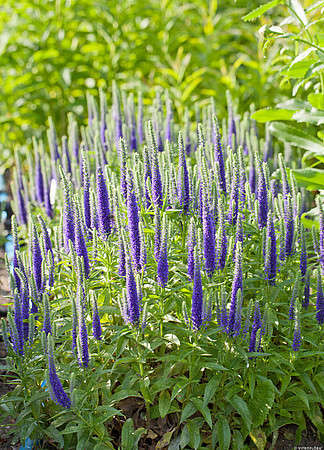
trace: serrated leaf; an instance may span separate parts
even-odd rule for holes
[[[205,388],[204,396],[204,400],[203,401],[205,406],[208,404],[213,397],[219,384],[219,377],[215,376],[210,379]]]
[[[263,424],[266,419],[271,408],[274,402],[275,395],[275,391],[274,386],[271,380],[267,379],[262,379],[258,378],[253,398],[249,403],[250,410],[252,414],[252,419],[254,427],[258,427]]]
[[[249,431],[250,431],[252,423],[252,418],[251,413],[246,402],[240,397],[238,395],[234,395],[231,399],[230,402],[236,411],[239,413],[243,420],[248,430]]]
[[[250,21],[255,19],[259,17],[267,11],[272,8],[283,2],[280,0],[274,0],[260,6],[249,13],[243,17],[243,20],[246,21]]]
[[[162,418],[164,418],[167,414],[169,410],[171,402],[170,393],[167,391],[163,391],[160,393],[159,400],[159,411]]]
[[[180,422],[181,423],[182,423],[188,418],[194,414],[197,410],[193,403],[189,402],[184,408],[182,411]]]
[[[212,428],[212,420],[210,411],[208,407],[209,406],[205,406],[202,400],[197,398],[192,398],[191,400],[197,409],[202,415],[206,421],[210,428]]]
[[[226,418],[222,416],[220,416],[216,424],[216,432],[220,449],[224,450],[228,450],[230,446],[231,437],[231,433],[229,424]]]

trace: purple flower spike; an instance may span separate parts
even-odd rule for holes
[[[150,141],[150,147],[152,170],[152,197],[154,205],[160,208],[162,208],[163,201],[162,184],[160,169],[159,170],[158,150],[154,134],[152,122],[150,120],[148,123],[148,134]]]
[[[52,333],[51,325],[50,310],[49,297],[45,294],[43,297],[43,306],[44,312],[43,331],[44,331],[46,336]]]
[[[113,82],[112,90],[113,96],[113,121],[115,124],[115,141],[117,149],[121,137],[123,137],[122,128],[122,119],[120,103],[119,92],[117,86],[115,82]]]
[[[232,183],[231,187],[230,200],[228,214],[228,219],[230,224],[235,225],[236,225],[239,206],[239,170],[238,163],[236,155],[234,155],[233,166],[233,172]]]
[[[126,284],[127,302],[129,314],[129,322],[134,326],[138,326],[140,317],[140,313],[139,302],[138,298],[137,287],[132,268],[132,265],[130,260],[128,257],[126,267]]]
[[[45,182],[45,189],[44,194],[45,210],[46,214],[49,218],[53,218],[53,208],[51,203],[50,194],[50,182],[46,177]]]
[[[102,330],[100,320],[100,315],[99,317],[97,302],[95,294],[93,297],[92,320],[93,331],[93,335],[96,340],[101,340]]]
[[[317,275],[317,287],[316,308],[316,319],[317,321],[321,326],[324,322],[324,296],[323,291],[321,274],[319,269],[318,268]]]
[[[72,207],[71,194],[71,188],[62,170],[61,174],[63,182],[64,190],[64,195],[63,218],[63,225],[64,247],[67,254],[69,251],[70,240],[73,244],[75,240],[74,229],[75,231],[74,220],[74,215]]]
[[[300,262],[301,280],[304,281],[307,269],[307,252],[305,238],[305,233],[304,228],[305,227],[301,226],[301,245]]]
[[[76,206],[75,234],[75,247],[76,253],[78,256],[83,258],[84,269],[85,277],[88,278],[90,270],[89,260],[88,253],[86,245],[81,222],[80,212]]]
[[[163,231],[163,236],[157,264],[157,276],[159,284],[161,287],[165,287],[167,283],[168,279],[168,274],[169,270],[168,268],[167,247],[167,228],[165,223],[164,222]]]
[[[224,216],[223,203],[220,196],[218,204],[218,228],[216,238],[217,246],[216,250],[217,260],[217,266],[218,270],[222,270],[225,268],[227,251],[227,240],[225,224]]]
[[[40,157],[38,151],[36,151],[36,158],[35,177],[35,181],[36,199],[39,204],[43,204],[45,199],[44,192],[44,180],[42,172]]]
[[[126,263],[125,248],[123,239],[121,235],[119,233],[119,259],[118,272],[121,277],[124,277],[126,274]]]
[[[14,293],[14,319],[17,332],[17,343],[16,341],[17,352],[21,354],[22,356],[24,353],[23,349],[24,343],[24,333],[23,326],[22,307],[21,302],[18,293]]]
[[[161,241],[161,224],[160,213],[158,208],[155,208],[154,215],[154,226],[155,230],[154,241],[154,256],[156,261],[158,261],[159,253],[160,253]]]
[[[89,229],[91,228],[91,218],[90,197],[90,181],[87,161],[85,155],[83,154],[81,159],[82,163],[82,176],[83,198],[83,202],[84,214],[85,224],[88,230]]]
[[[298,320],[296,320],[294,331],[292,347],[293,351],[297,352],[300,348],[301,344],[301,334],[300,325]]]
[[[306,309],[307,309],[309,305],[310,291],[310,273],[308,269],[306,272],[305,281],[304,292],[302,306]]]
[[[238,291],[243,289],[242,266],[242,244],[238,241],[237,245],[235,257],[235,264],[234,275],[232,285],[231,301],[229,314],[228,321],[228,334],[233,335],[235,328],[235,321],[237,305],[237,295]]]
[[[255,352],[256,348],[256,339],[258,330],[261,328],[262,324],[261,319],[261,315],[260,311],[259,304],[260,303],[256,302],[254,312],[254,317],[250,339],[249,348],[249,352]]]
[[[53,343],[50,334],[48,338],[48,343],[47,347],[49,348],[48,353],[49,376],[50,390],[51,396],[53,401],[57,403],[68,410],[71,406],[71,400],[65,392],[62,385],[60,380],[58,377],[56,370],[53,353]]]
[[[266,239],[267,243],[267,247],[265,261],[265,270],[266,278],[272,286],[275,282],[276,274],[277,256],[276,249],[276,237],[273,220],[272,214],[270,211],[268,215],[267,226]]]
[[[52,245],[48,232],[44,219],[39,215],[38,218],[40,225],[41,225],[44,243],[45,251],[47,256],[48,254],[51,259],[51,263],[50,266],[51,268],[49,276],[49,286],[53,287],[54,283],[54,256],[53,252]]]
[[[17,220],[20,226],[21,225],[26,225],[28,221],[27,218],[27,211],[25,201],[25,195],[24,190],[21,186],[19,187],[18,183],[19,183],[17,179],[16,183],[17,189],[16,187],[17,209],[18,209],[17,214]]]
[[[63,136],[62,139],[62,149],[64,168],[65,172],[72,173],[71,161],[70,156],[68,145],[68,141],[66,136]]]
[[[292,203],[290,194],[288,194],[287,197],[286,202],[285,227],[286,231],[285,236],[285,253],[286,257],[290,256],[292,254],[293,250],[294,228],[294,221],[292,207]]]
[[[97,206],[99,229],[100,233],[105,237],[108,237],[111,232],[111,217],[109,203],[108,193],[106,184],[104,176],[101,167],[98,167],[96,173],[97,195]]]
[[[196,243],[196,238],[195,227],[193,217],[190,221],[190,223],[188,233],[187,245],[188,249],[188,274],[192,282],[194,279],[194,250]]]
[[[195,331],[199,330],[202,324],[203,300],[203,295],[201,275],[200,268],[200,263],[198,255],[198,250],[195,253],[195,264],[194,277],[193,290],[192,299],[191,320],[192,326]]]
[[[187,213],[189,209],[190,199],[189,179],[188,172],[185,155],[182,134],[179,132],[178,146],[179,150],[179,159],[178,174],[178,178],[177,189],[178,199],[184,213]]]
[[[38,236],[35,224],[33,224],[32,229],[32,241],[31,245],[32,253],[32,261],[33,273],[35,280],[38,293],[42,292],[42,260],[43,260],[41,251],[39,243]]]
[[[120,139],[119,145],[120,151],[120,185],[121,193],[126,202],[127,199],[127,170],[126,165],[127,153],[127,149],[126,144],[124,139]]]
[[[226,189],[226,182],[225,169],[223,153],[221,139],[218,122],[217,118],[214,115],[213,120],[213,144],[215,152],[216,159],[216,163],[218,164],[219,169],[220,183],[220,187],[224,194],[226,194],[227,190]]]
[[[213,274],[216,268],[215,238],[215,228],[214,219],[210,209],[208,198],[207,190],[205,186],[203,188],[203,209],[202,213],[203,229],[203,244],[205,263],[205,268],[207,273],[210,278]]]
[[[266,182],[263,168],[260,161],[259,156],[256,156],[257,162],[258,172],[258,176],[257,195],[256,195],[258,202],[258,215],[259,229],[264,228],[267,224],[268,209],[267,190]]]
[[[127,190],[128,194],[127,201],[127,207],[128,229],[129,233],[132,258],[135,268],[137,271],[141,269],[140,261],[141,255],[141,251],[139,229],[139,221],[137,200],[134,191],[132,179],[132,173],[133,172],[129,171],[128,184]]]

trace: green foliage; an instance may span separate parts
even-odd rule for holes
[[[224,113],[226,88],[230,90],[234,98],[246,109],[251,102],[266,107],[266,95],[272,95],[274,88],[263,67],[262,55],[258,50],[254,35],[255,25],[241,23],[241,17],[246,11],[246,2],[232,2],[205,1],[185,2],[164,0],[109,2],[102,0],[41,1],[27,0],[9,0],[2,7],[0,14],[0,31],[2,38],[0,50],[0,71],[2,86],[0,95],[1,153],[5,158],[10,157],[13,145],[29,141],[32,135],[40,136],[44,131],[47,118],[51,114],[60,133],[66,133],[66,112],[73,112],[86,119],[84,89],[94,92],[95,88],[110,86],[113,78],[127,89],[140,88],[152,94],[152,85],[159,85],[169,89],[178,113],[182,118],[185,105],[212,95],[217,99],[217,108],[220,113]]]
[[[275,122],[270,125],[270,132],[280,140],[293,146],[308,151],[304,154],[303,163],[309,168],[294,171],[297,181],[310,190],[323,190],[324,186],[323,164],[324,160],[324,137],[322,127],[324,123],[324,43],[322,30],[324,3],[319,1],[304,8],[298,0],[281,2],[290,16],[283,26],[272,25],[272,26],[265,25],[261,28],[264,38],[264,48],[267,49],[276,43],[280,49],[281,56],[272,59],[272,63],[277,69],[282,85],[288,85],[292,91],[292,99],[276,105],[277,109],[268,109],[256,111],[253,117],[260,122],[283,120],[289,120],[293,125]],[[265,11],[263,10],[258,14],[250,18],[258,17]]]

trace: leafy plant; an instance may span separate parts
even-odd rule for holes
[[[324,217],[321,204],[321,231],[306,232],[300,223],[301,199],[293,176],[288,176],[282,158],[263,164],[254,122],[247,115],[234,117],[229,101],[229,121],[223,123],[221,138],[212,102],[201,112],[202,122],[180,126],[171,115],[172,104],[158,92],[152,108],[144,112],[148,120],[144,137],[140,99],[135,114],[134,97],[120,94],[115,85],[113,107],[108,108],[104,94],[100,92],[100,109],[89,96],[89,125],[82,131],[82,143],[76,147],[76,128],[70,124],[68,139],[60,145],[52,121],[48,134],[51,159],[40,142],[36,142],[28,173],[24,174],[18,164],[15,207],[19,228],[13,219],[15,255],[11,277],[13,308],[7,323],[3,322],[3,336],[8,350],[7,375],[17,388],[0,399],[2,414],[16,419],[16,440],[32,439],[64,449],[136,448],[144,442],[153,448],[251,448],[252,442],[261,450],[270,442],[274,448],[279,429],[286,424],[297,424],[297,442],[309,419],[322,438],[324,433],[321,406],[323,402],[323,339],[324,303],[321,274],[323,259]]]
[[[262,8],[248,14],[244,20],[251,20],[260,16],[267,10],[279,4],[290,15],[277,25],[263,25],[261,29],[264,39],[264,50],[275,44],[280,48],[281,57],[273,59],[272,63],[279,69],[278,75],[282,84],[289,85],[293,91],[290,99],[276,104],[274,109],[263,109],[256,112],[253,117],[260,122],[272,122],[269,129],[274,136],[293,147],[302,148],[304,152],[302,160],[305,167],[293,170],[296,179],[301,186],[305,186],[309,190],[323,190],[324,184],[324,173],[323,169],[324,155],[323,133],[324,115],[324,60],[323,35],[321,31],[323,20],[324,2],[318,1],[304,8],[298,0],[288,1],[269,2]],[[290,121],[287,125],[278,121]]]

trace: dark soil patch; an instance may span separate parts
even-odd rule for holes
[[[287,425],[283,427],[279,430],[279,434],[278,439],[275,445],[274,450],[289,450],[293,449],[298,450],[324,450],[324,443],[319,441],[315,428],[308,419],[306,422],[307,426],[306,430],[302,432],[302,437],[300,443],[296,444],[296,436],[297,426],[292,424],[293,425]]]

